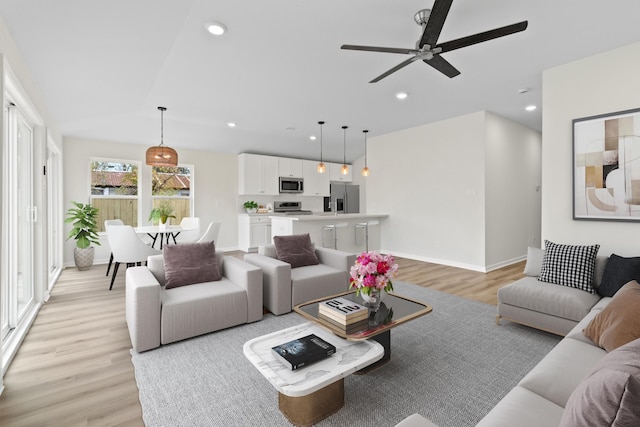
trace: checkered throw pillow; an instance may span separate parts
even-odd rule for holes
[[[555,243],[545,240],[545,249],[541,271],[538,280],[545,282],[572,287],[594,294],[595,290],[592,285],[595,268],[595,260],[600,245],[584,246],[564,245]]]

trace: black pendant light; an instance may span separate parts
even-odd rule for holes
[[[344,132],[343,147],[343,164],[341,168],[341,174],[346,176],[349,172],[349,168],[347,164],[346,163],[346,130],[349,126],[342,126],[343,132]]]
[[[362,176],[366,176],[365,177],[370,175],[370,173],[369,169],[367,165],[367,136],[368,130],[363,130],[362,132],[364,133],[365,141],[365,165],[361,172]]]
[[[319,121],[318,123],[320,126],[320,161],[317,166],[317,172],[320,173],[325,173],[326,171],[326,167],[324,163],[323,162],[323,155],[322,150],[323,146],[323,142],[322,127],[325,122],[323,121]]]

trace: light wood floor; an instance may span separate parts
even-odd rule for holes
[[[18,353],[4,378],[5,389],[0,399],[0,426],[143,426],[137,388],[129,351],[131,345],[125,321],[124,304],[124,268],[120,271],[113,290],[109,292],[109,278],[105,277],[106,265],[95,265],[91,270],[80,272],[73,268],[66,269],[62,274],[48,302],[44,305]],[[496,304],[496,290],[501,286],[522,277],[523,262],[486,274],[405,259],[398,258],[399,272],[397,279],[491,304]],[[231,255],[241,257],[243,252],[236,252]]]

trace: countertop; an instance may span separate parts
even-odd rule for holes
[[[273,216],[272,220],[273,219],[284,219],[294,221],[325,221],[329,220],[333,221],[337,218],[345,220],[358,219],[364,219],[387,218],[389,214],[364,214],[360,213],[336,214],[327,212],[325,213],[315,213],[311,215],[295,215]]]

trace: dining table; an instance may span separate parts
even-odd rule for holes
[[[168,225],[164,226],[153,225],[134,227],[137,234],[147,234],[152,240],[151,246],[154,247],[159,237],[160,250],[161,248],[162,250],[165,240],[168,245],[172,238],[174,244],[176,244],[176,237],[186,229],[178,225]]]

